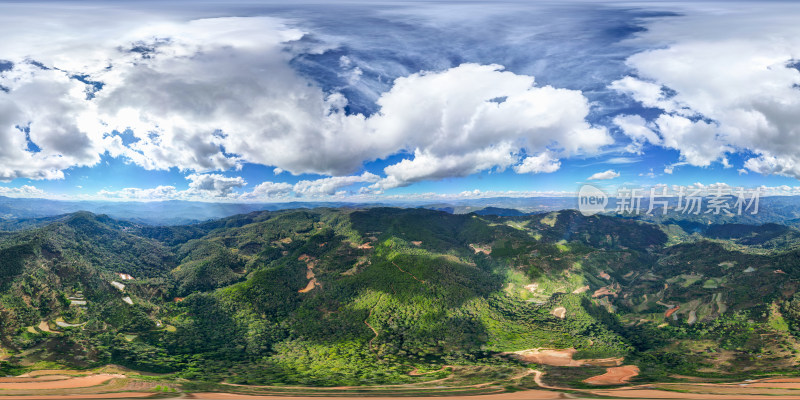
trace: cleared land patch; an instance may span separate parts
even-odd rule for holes
[[[306,277],[309,281],[305,288],[298,290],[299,293],[305,293],[309,292],[315,288],[318,284],[313,270],[316,265],[316,261],[309,256],[304,254],[297,259],[306,262],[307,271],[306,272]]]
[[[551,312],[552,315],[558,317],[556,318],[564,319],[567,311],[565,307],[558,307],[554,309]]]
[[[613,367],[607,368],[606,373],[586,379],[583,382],[594,385],[620,385],[628,383],[632,378],[638,375],[640,371],[638,367],[634,365],[624,365],[626,366]]]
[[[77,377],[65,379],[52,380],[48,379],[36,379],[32,381],[22,382],[0,382],[0,389],[15,390],[34,390],[57,389],[65,389],[89,387],[100,385],[116,378],[125,378],[125,375],[117,374],[98,374],[82,377]]]
[[[589,365],[594,366],[602,366],[606,367],[619,366],[623,359],[620,357],[597,359],[573,359],[573,355],[578,351],[574,348],[566,349],[540,349],[538,348],[519,351],[511,353],[504,353],[525,362],[553,366],[562,366],[577,367]]]

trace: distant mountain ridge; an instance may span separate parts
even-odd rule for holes
[[[577,199],[573,197],[503,197],[472,199],[458,199],[434,202],[424,200],[381,202],[325,202],[303,201],[275,203],[212,203],[176,200],[148,202],[66,201],[42,199],[12,198],[0,196],[0,230],[11,230],[47,222],[46,218],[82,211],[108,215],[114,218],[151,225],[183,225],[258,211],[327,207],[332,208],[367,208],[382,207],[423,208],[457,214],[475,213],[479,215],[521,216],[567,209],[578,209]],[[656,222],[664,222],[672,219],[706,224],[715,223],[737,223],[752,224],[775,223],[791,226],[800,227],[800,196],[790,197],[775,196],[761,198],[759,214],[753,215],[746,213],[740,216],[730,216],[701,213],[697,215],[671,212],[663,217],[659,211],[646,216],[647,204],[646,198],[642,203],[642,212],[638,215],[627,217]],[[613,211],[617,200],[610,197],[607,208]],[[672,198],[670,205],[674,207],[676,201]]]
[[[530,213],[525,213],[516,209],[511,208],[506,208],[494,207],[490,206],[473,212],[478,215],[484,215],[507,216],[519,216],[530,215]]]
[[[271,211],[284,209],[324,207],[348,207],[354,204],[343,202],[299,202],[277,203],[211,203],[176,200],[148,202],[69,201],[42,199],[12,198],[0,196],[0,220],[21,219],[31,220],[57,216],[82,211],[87,211],[97,214],[105,214],[113,217],[151,225],[180,225],[227,217],[257,211]]]
[[[21,226],[28,226],[40,219],[82,211],[108,215],[114,218],[153,225],[180,225],[227,217],[257,211],[271,211],[290,209],[327,207],[334,208],[362,208],[385,207],[420,208],[434,209],[458,214],[471,212],[506,204],[533,210],[548,211],[573,207],[576,199],[558,198],[496,198],[465,200],[456,200],[446,203],[434,203],[426,201],[362,202],[318,202],[304,201],[273,203],[212,203],[176,200],[147,202],[69,201],[42,199],[12,198],[0,196],[0,220],[28,220]]]

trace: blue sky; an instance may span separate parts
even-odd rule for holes
[[[419,196],[570,195],[588,181],[611,190],[621,185],[678,185],[726,183],[732,186],[796,187],[800,172],[800,60],[799,7],[787,3],[531,2],[428,2],[289,4],[262,2],[203,2],[187,12],[184,3],[126,2],[77,2],[0,4],[0,32],[6,39],[0,48],[0,196],[125,200],[282,201],[294,199],[341,199],[374,200]]]

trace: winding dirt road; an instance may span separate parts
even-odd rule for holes
[[[65,389],[89,387],[100,385],[107,382],[112,379],[119,378],[125,378],[125,375],[117,374],[97,374],[87,376],[56,380],[44,379],[37,379],[25,382],[0,382],[0,389],[15,390],[34,390],[57,389]]]

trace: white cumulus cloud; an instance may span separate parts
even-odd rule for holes
[[[639,154],[643,152],[642,148],[646,143],[657,145],[661,144],[661,138],[654,132],[645,119],[637,115],[620,115],[613,118],[613,123],[618,126],[623,133],[631,139],[631,143],[625,148],[629,152]]]
[[[97,197],[101,199],[154,201],[155,200],[188,200],[199,201],[206,200],[217,201],[235,198],[239,196],[233,190],[244,187],[247,183],[242,177],[229,177],[219,174],[191,174],[186,177],[189,188],[184,190],[178,190],[175,186],[164,185],[153,188],[125,188],[118,190],[102,190],[97,193]]]
[[[521,164],[514,166],[514,170],[518,173],[549,173],[557,171],[561,165],[560,161],[549,152],[545,151],[538,155],[526,157]]]
[[[589,180],[607,180],[616,178],[620,176],[620,173],[617,172],[612,169],[610,169],[605,171],[596,173],[587,178]]]
[[[247,184],[243,178],[239,177],[226,177],[220,174],[191,174],[186,177],[186,179],[191,181],[189,185],[190,190],[199,191],[211,194],[218,197],[225,196],[229,194],[235,189],[243,187]]]
[[[109,14],[105,20],[68,8],[74,20],[43,16],[38,13],[0,17],[0,35],[22,39],[0,42],[0,59],[11,61],[12,68],[0,74],[0,181],[18,178],[59,179],[69,167],[96,165],[104,153],[149,169],[166,170],[174,167],[199,180],[191,190],[209,190],[225,197],[240,183],[210,178],[209,172],[237,169],[245,162],[270,166],[277,172],[328,174],[333,180],[293,188],[299,194],[332,193],[330,189],[368,162],[404,152],[414,156],[386,168],[383,180],[368,178],[381,189],[407,185],[422,180],[458,176],[519,165],[521,171],[533,172],[537,158],[521,160],[520,154],[541,154],[551,148],[553,159],[594,151],[613,142],[606,129],[585,122],[591,105],[580,91],[535,85],[534,77],[510,72],[498,65],[465,64],[441,71],[422,71],[397,79],[390,90],[377,98],[378,111],[370,116],[346,114],[347,99],[336,90],[327,92],[293,69],[287,46],[307,34],[284,20],[267,17],[230,17],[183,20],[139,13],[120,23],[121,15]],[[363,72],[351,58],[342,57],[339,65],[354,83]],[[59,35],[47,35],[35,25],[24,23],[26,18],[56,24]],[[539,167],[539,172],[555,171],[556,160]]]
[[[293,186],[293,190],[298,196],[305,197],[317,197],[337,194],[342,188],[359,183],[372,183],[376,182],[380,179],[377,175],[367,172],[360,175],[324,178],[313,180],[303,180],[298,182]]]
[[[714,9],[689,9],[683,16],[658,19],[648,25],[648,31],[639,35],[635,43],[658,48],[641,52],[628,58],[627,63],[636,73],[612,83],[610,87],[633,98],[646,106],[661,109],[664,113],[649,124],[638,121],[632,129],[623,129],[626,133],[635,132],[646,134],[645,128],[651,128],[661,134],[663,146],[679,150],[682,161],[695,166],[706,166],[715,161],[729,167],[725,154],[739,151],[754,155],[743,164],[746,169],[762,173],[800,177],[800,75],[798,59],[800,52],[800,25],[796,23],[800,7],[790,3],[759,3],[758,7],[727,8],[725,13]]]
[[[536,86],[533,77],[505,71],[498,65],[464,64],[441,72],[424,72],[397,79],[392,89],[379,98],[380,112],[366,121],[371,131],[379,133],[384,140],[400,143],[400,147],[414,151],[414,157],[385,168],[386,178],[378,185],[383,188],[402,186],[421,180],[466,175],[495,168],[501,170],[519,163],[519,155],[524,148],[530,155],[554,148],[564,156],[594,152],[613,141],[605,128],[592,126],[585,119],[589,112],[589,103],[580,91]]]
[[[15,197],[43,197],[46,193],[42,190],[34,186],[28,185],[24,185],[19,187],[4,187],[0,186],[0,196]]]
[[[102,190],[97,193],[97,196],[102,199],[121,200],[139,200],[143,201],[158,200],[185,199],[185,191],[179,191],[173,186],[159,186],[155,188],[126,188],[118,190]]]

